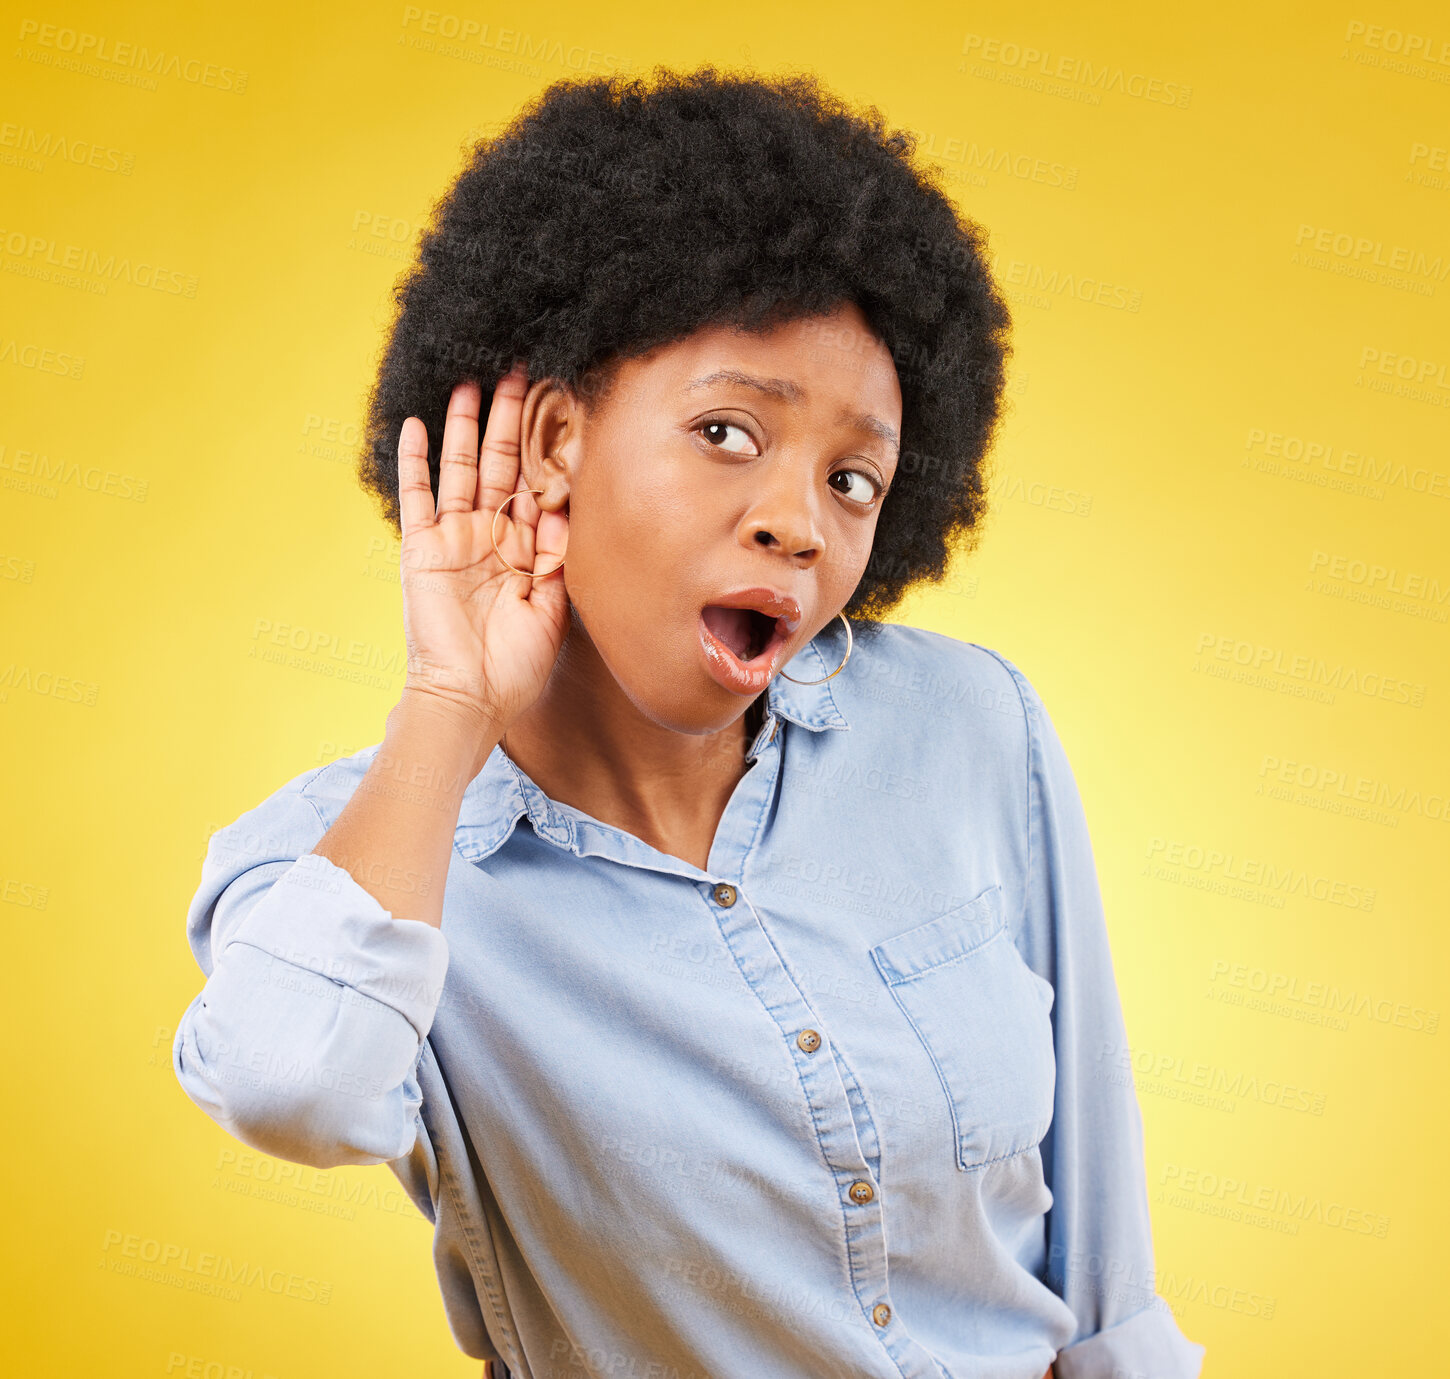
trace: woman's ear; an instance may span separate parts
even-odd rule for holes
[[[523,401],[520,422],[520,467],[528,488],[543,491],[535,497],[541,509],[556,511],[566,506],[582,447],[583,409],[578,399],[566,385],[556,378],[542,378],[530,384]]]

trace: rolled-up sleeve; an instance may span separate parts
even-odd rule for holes
[[[187,919],[188,940],[207,981],[180,1018],[173,1044],[173,1068],[188,1098],[237,1139],[266,1154],[319,1168],[388,1162],[410,1153],[421,1130],[418,1066],[442,991],[448,960],[447,938],[426,922],[395,918],[344,869],[310,851],[326,830],[316,810],[301,792],[304,776],[213,836]]]
[[[1052,721],[1033,687],[1012,667],[1023,700],[1028,730],[1029,873],[1022,936],[1033,966],[1054,985],[1053,1021],[1057,1076],[1053,1122],[1041,1146],[1044,1171],[1053,1199],[1047,1221],[1046,1283],[1064,1299],[1078,1320],[1078,1331],[1053,1362],[1057,1379],[1197,1379],[1207,1348],[1186,1338],[1156,1286],[1141,1117],[1135,1085],[1126,1064],[1126,1035],[1088,827],[1073,773]]]

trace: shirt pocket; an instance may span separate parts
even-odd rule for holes
[[[870,951],[875,966],[932,1060],[951,1110],[958,1168],[971,1171],[1039,1145],[1052,1121],[1056,1078],[1055,1051],[1050,1013],[1055,993],[1023,960],[1005,925],[1001,885],[994,885],[966,904],[875,945]]]

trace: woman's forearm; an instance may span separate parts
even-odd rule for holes
[[[488,723],[422,691],[408,688],[389,715],[385,736],[371,766],[337,819],[311,851],[343,868],[396,918],[420,920],[440,928],[446,879],[463,793],[503,734]]]

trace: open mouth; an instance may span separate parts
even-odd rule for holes
[[[802,621],[802,610],[797,599],[789,591],[762,585],[717,592],[714,601],[703,605],[697,622],[704,670],[726,690],[742,695],[757,695],[768,688],[777,665]]]
[[[780,625],[783,620],[775,618],[754,609],[706,605],[701,614],[711,634],[723,644],[744,664],[752,662],[778,639],[783,640],[785,634]]]

